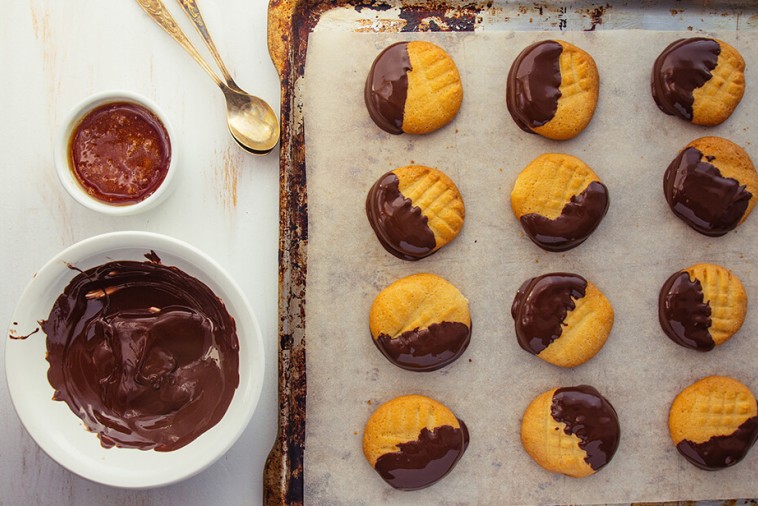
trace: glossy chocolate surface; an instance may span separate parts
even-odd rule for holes
[[[396,489],[405,490],[418,490],[429,486],[440,480],[452,470],[467,448],[469,443],[469,434],[465,424],[459,419],[460,428],[456,429],[448,425],[437,427],[432,431],[423,427],[417,440],[399,444],[399,451],[382,455],[375,464],[375,469],[386,482]]]
[[[58,298],[42,327],[47,336],[48,381],[55,390],[54,400],[64,401],[92,432],[98,433],[102,446],[173,451],[186,445],[220,421],[228,408],[239,382],[239,349],[235,323],[222,302],[205,284],[178,269],[151,262],[115,261],[82,272],[73,279]]]
[[[507,80],[506,99],[507,107],[513,119],[520,128],[526,132],[533,133],[532,128],[544,125],[555,116],[561,94],[560,90],[561,78],[559,61],[563,48],[557,41],[548,40],[533,44],[522,51],[511,66]]]
[[[128,102],[117,102],[100,106],[89,112],[77,125],[70,140],[69,155],[74,175],[82,187],[93,197],[101,201],[114,204],[130,204],[144,200],[157,190],[167,175],[171,158],[171,145],[167,129],[152,112],[140,105]]]
[[[676,272],[666,281],[661,289],[659,297],[659,319],[662,329],[671,340],[682,346],[700,351],[708,351],[714,348],[715,344],[709,331],[711,324],[711,309],[709,303],[705,301],[700,281],[696,279],[692,281],[688,272]]]
[[[696,38],[681,39],[671,44],[659,55],[654,64],[651,81],[651,86],[653,98],[660,109],[667,114],[678,116],[691,122],[693,116],[692,108],[694,101],[693,91],[702,86],[712,77],[711,71],[716,67],[721,48],[715,40],[707,38],[695,37]]]
[[[620,436],[620,427],[616,411],[613,407],[594,387],[584,385],[574,387],[558,388],[554,394],[551,409],[551,415],[557,421],[565,424],[564,432],[569,435],[575,435],[580,439],[579,447],[587,453],[585,460],[593,470],[597,471],[611,461],[618,447]]]
[[[520,346],[525,350],[535,355],[539,354],[561,335],[563,322],[569,312],[576,307],[574,300],[585,296],[587,281],[579,275],[568,273],[552,273],[529,279],[519,288],[512,304],[511,313],[514,319],[517,338]]]
[[[428,225],[428,218],[424,216],[419,207],[413,205],[412,201],[401,194],[399,190],[399,178],[392,172],[387,172],[372,187],[369,191],[366,202],[366,210],[368,219],[379,241],[387,251],[399,258],[407,260],[418,260],[435,252],[436,240],[433,232]]]
[[[735,179],[723,177],[719,169],[711,163],[715,157],[706,157],[696,148],[688,147],[675,158],[665,172],[663,183],[665,197],[672,211],[693,229],[707,236],[721,236],[736,228],[743,216],[753,195]]]
[[[593,181],[580,194],[572,196],[570,202],[565,205],[559,217],[551,220],[537,213],[523,215],[520,219],[523,228],[527,235],[535,244],[548,251],[556,252],[569,250],[583,243],[597,227],[607,212],[609,205],[608,191],[605,185],[597,181]]]
[[[412,69],[408,52],[408,42],[399,42],[388,47],[379,54],[373,63],[366,81],[364,92],[365,104],[372,119],[382,130],[395,135],[403,133],[402,127],[404,116],[404,110],[407,97],[408,81],[407,73]]]
[[[758,439],[758,416],[748,418],[733,434],[724,436],[715,436],[703,443],[694,443],[688,440],[681,441],[677,446],[678,451],[692,464],[704,470],[719,470],[736,464],[744,458]]]
[[[395,338],[381,333],[377,339],[372,339],[377,347],[390,362],[406,370],[423,372],[437,370],[451,363],[461,356],[468,346],[471,334],[469,326],[460,322],[441,322],[432,324],[427,328],[410,330]]]

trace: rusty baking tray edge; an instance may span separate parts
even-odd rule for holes
[[[441,2],[417,0],[270,0],[268,12],[268,46],[270,55],[280,77],[281,97],[279,266],[278,433],[264,470],[263,483],[263,503],[269,505],[304,504],[304,476],[303,472],[306,416],[306,356],[305,305],[307,262],[308,216],[305,154],[304,121],[298,93],[304,73],[308,36],[316,26],[324,13],[337,7],[348,6],[358,11],[365,8],[381,11],[393,8],[400,8],[399,24],[366,27],[365,31],[474,31],[482,22],[483,15],[493,7],[493,1],[466,2],[460,1]],[[604,10],[612,7],[609,2],[575,2],[554,0],[550,2],[535,2],[532,7],[542,15],[541,4],[550,4],[558,14],[551,28],[559,30],[567,29],[567,21],[574,29],[593,30],[601,24]],[[698,2],[676,0],[659,2],[672,7],[671,14],[677,16],[677,8],[707,3],[714,11],[739,8],[749,4],[749,0]],[[529,16],[512,24],[512,30],[528,29],[533,20]],[[755,500],[715,501],[700,504],[758,504]],[[643,0],[639,8],[657,3]],[[692,502],[667,503],[667,505],[688,505]],[[523,2],[513,2],[515,8]],[[586,7],[577,9],[576,3]]]

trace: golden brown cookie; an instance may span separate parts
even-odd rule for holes
[[[550,273],[527,280],[519,288],[512,304],[511,313],[514,319],[517,339],[523,349],[552,364],[563,367],[572,367],[582,364],[596,355],[606,342],[614,323],[614,313],[611,304],[598,288],[579,275],[570,273]]]
[[[514,121],[522,130],[556,140],[563,140],[575,137],[587,126],[593,117],[598,98],[599,86],[599,74],[593,58],[583,50],[567,42],[558,40],[548,40],[535,43],[523,50],[513,63],[508,76],[506,96],[508,109]]]
[[[400,490],[415,490],[427,487],[441,479],[453,469],[467,448],[469,441],[467,426],[444,405],[430,398],[419,395],[407,395],[395,398],[383,404],[371,415],[364,430],[363,451],[368,462],[389,485]]]
[[[517,177],[511,195],[511,204],[513,212],[527,235],[535,244],[548,251],[564,251],[575,247],[584,242],[597,227],[607,211],[609,204],[608,190],[594,171],[578,158],[564,154],[543,154],[530,163]]]
[[[533,400],[524,413],[521,429],[521,438],[524,449],[539,465],[549,471],[579,478],[593,474],[609,463],[617,450],[620,438],[620,427],[615,409],[595,388],[585,385],[553,389],[544,393]]]
[[[444,279],[433,274],[424,273],[412,275],[396,281],[380,292],[371,307],[369,321],[374,344],[390,362],[404,369],[415,371],[433,371],[450,364],[462,355],[470,342],[471,320],[467,300],[456,287]]]
[[[716,470],[731,466],[741,461],[746,455],[758,437],[758,403],[749,388],[735,379],[721,376],[711,376],[702,379],[684,389],[673,401],[669,416],[669,426],[671,437],[679,452],[690,462],[696,466],[708,470]]]
[[[739,52],[733,47],[721,40],[701,37],[676,40],[666,48],[655,61],[651,81],[651,87],[654,100],[660,109],[667,114],[677,116],[695,124],[710,126],[720,124],[730,116],[741,100],[744,93],[745,85],[744,75],[745,63]]]
[[[732,230],[747,219],[755,205],[755,196],[758,191],[758,175],[748,153],[735,143],[719,137],[703,137],[689,143],[671,163],[665,172],[663,183],[665,197],[674,214],[696,231],[709,236],[721,236]]]
[[[747,294],[739,278],[726,268],[714,264],[700,263],[673,274],[662,286],[659,297],[659,321],[664,331],[669,338],[679,345],[700,351],[709,351],[731,338],[743,325],[747,309]]]
[[[417,260],[430,255],[455,238],[463,226],[465,215],[465,208],[462,197],[453,181],[442,172],[433,168],[417,165],[411,165],[398,168],[383,175],[370,189],[366,201],[366,210],[369,221],[379,240],[386,250],[399,258],[407,260]]]
[[[448,124],[457,114],[463,99],[463,91],[459,73],[454,62],[445,50],[434,44],[423,41],[412,41],[393,44],[381,52],[374,61],[366,81],[364,98],[370,116],[379,127],[391,134],[423,134],[432,132]]]

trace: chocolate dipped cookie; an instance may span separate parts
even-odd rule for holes
[[[527,280],[519,288],[512,304],[511,313],[514,320],[517,340],[522,349],[552,364],[563,367],[572,367],[582,364],[596,355],[606,342],[614,323],[614,313],[611,304],[598,288],[581,276],[571,273],[550,273]]]
[[[677,40],[664,49],[654,63],[651,80],[652,95],[658,107],[666,114],[676,116],[698,125],[712,126],[720,124],[730,116],[741,100],[744,93],[745,85],[744,73],[745,63],[739,52],[727,43],[717,39],[700,37]]]
[[[542,394],[532,401],[524,413],[521,428],[521,438],[524,449],[536,462],[546,470],[576,478],[581,478],[594,474],[610,462],[618,448],[620,437],[620,427],[616,411],[610,403],[593,387],[585,385],[553,389]]]
[[[412,41],[393,44],[382,51],[375,59],[366,80],[364,98],[370,117],[383,130],[391,134],[423,134],[432,132],[448,124],[457,114],[462,102],[463,90],[458,70],[454,62],[445,50],[434,44],[423,41]]]
[[[507,80],[506,99],[508,111],[516,124],[524,131],[557,140],[565,140],[575,137],[587,126],[593,117],[598,98],[599,86],[599,75],[594,59],[583,50],[567,42],[558,40],[544,40],[531,45],[522,51],[511,66]]]
[[[659,319],[662,329],[671,340],[682,346],[700,351],[709,351],[731,338],[743,325],[747,309],[747,294],[739,278],[726,268],[714,264],[703,263],[692,266],[676,273],[669,277],[662,287],[659,296]]]
[[[721,376],[711,376],[702,379],[689,386],[677,395],[672,404],[669,416],[669,428],[671,437],[677,449],[690,463],[704,470],[717,470],[732,466],[743,460],[758,438],[758,405],[753,394],[747,386],[732,378]]]
[[[369,323],[374,344],[389,361],[403,369],[422,372],[437,370],[451,363],[461,356],[469,344],[471,332],[471,319],[467,300],[456,287],[444,279],[433,274],[424,273],[409,276],[394,282],[379,293],[375,299],[370,310]]]
[[[412,165],[395,169],[381,176],[370,189],[366,201],[366,211],[369,222],[382,246],[389,252],[399,258],[406,260],[418,260],[434,253],[457,236],[463,226],[465,215],[465,209],[462,197],[453,181],[441,171],[426,166]]]
[[[579,245],[586,240],[597,227],[605,215],[609,206],[608,190],[594,171],[578,158],[564,154],[544,154],[532,161],[517,177],[511,195],[511,205],[514,213],[528,237],[538,246],[548,251],[566,251]]]
[[[395,398],[383,404],[371,415],[364,430],[363,451],[368,462],[389,485],[399,490],[415,490],[431,486],[445,476],[454,468],[470,443],[467,426],[444,405],[430,398],[419,395],[408,395]]]
[[[722,236],[735,228],[747,219],[755,205],[755,196],[758,191],[758,175],[748,153],[735,143],[719,137],[703,137],[689,143],[670,164],[664,174],[663,183],[664,196],[675,215],[696,231],[708,236]]]

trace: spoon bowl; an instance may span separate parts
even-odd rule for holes
[[[265,154],[269,152],[277,145],[280,135],[280,127],[275,113],[268,103],[259,98],[226,86],[222,87],[227,103],[227,120],[229,131],[237,143],[244,149],[255,154]]]

